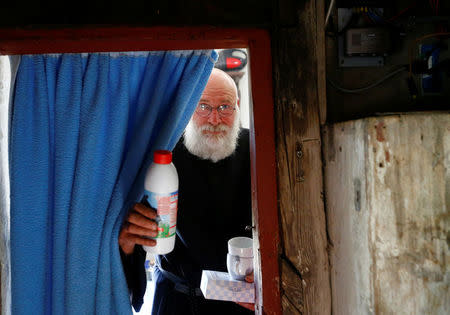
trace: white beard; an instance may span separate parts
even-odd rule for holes
[[[202,159],[210,160],[214,163],[227,157],[234,153],[237,145],[237,141],[240,130],[239,107],[236,106],[235,118],[232,127],[222,124],[215,126],[205,125],[199,128],[191,118],[184,132],[184,144],[190,153]],[[205,130],[212,131],[224,131],[224,135],[214,136],[207,136],[201,132]]]

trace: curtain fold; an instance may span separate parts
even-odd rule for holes
[[[123,218],[129,208],[142,194],[145,171],[151,162],[152,152],[156,149],[173,149],[193,113],[217,57],[216,51],[172,51],[162,52],[39,55],[22,56],[16,79],[10,137],[12,314],[131,314],[129,297],[120,259],[117,238]]]

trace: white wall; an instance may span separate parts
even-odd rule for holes
[[[248,73],[249,67],[248,65],[242,70],[244,74],[239,83],[239,88],[241,97],[240,101],[241,117],[241,123],[242,127],[247,128],[249,128],[249,114],[250,116],[249,109],[250,100],[249,97],[249,87],[250,89],[249,81],[249,77]]]
[[[449,212],[450,154],[450,112],[421,112],[367,118],[330,125],[324,127],[325,190],[327,203],[328,233],[330,240],[330,255],[333,314],[363,315],[384,314],[406,315],[439,314],[448,314],[450,309],[450,279],[448,235],[450,228]]]
[[[240,97],[240,108],[241,122],[241,126],[245,128],[249,128],[249,119],[250,115],[249,111],[250,105],[249,80],[249,60],[247,60],[247,64],[243,69],[236,71],[243,76],[239,80],[238,86]],[[244,48],[238,48],[246,52],[248,57],[248,51]],[[223,49],[215,49],[220,54]],[[228,73],[231,75],[231,72]]]
[[[9,199],[8,144],[9,99],[11,82],[11,69],[9,57],[5,56],[0,56],[0,251],[1,273],[1,296],[2,314],[8,314],[10,309],[10,279],[9,246],[9,213],[10,201]]]

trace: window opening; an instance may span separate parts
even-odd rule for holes
[[[10,93],[14,80],[14,68],[17,68],[19,58],[12,56],[0,56],[0,79],[2,83],[0,91],[0,104],[1,114],[0,118],[1,126],[1,163],[0,173],[2,186],[1,189],[1,197],[2,208],[5,212],[3,213],[0,222],[4,225],[3,229],[4,233],[0,239],[2,248],[9,243],[9,198],[6,197],[9,195],[8,158],[8,122],[10,102]],[[248,54],[247,49],[243,48],[237,49],[216,49],[220,57],[215,67],[224,71],[232,77],[238,89],[238,94],[240,102],[240,124],[242,128],[250,129],[250,110],[249,75]],[[144,304],[140,312],[134,314],[145,314],[151,312],[153,294],[152,271],[155,264],[155,260],[152,254],[147,254],[145,265],[148,284],[144,299]],[[2,273],[2,298],[4,309],[10,309],[9,248],[1,252],[4,254],[1,260],[3,268]],[[13,60],[13,67],[11,67],[10,60]]]

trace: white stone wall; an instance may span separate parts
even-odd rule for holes
[[[402,114],[369,118],[326,126],[324,133],[325,184],[328,230],[330,241],[330,255],[333,314],[359,315],[374,314],[417,315],[427,314],[434,315],[447,314],[450,309],[450,252],[448,234],[450,227],[449,211],[450,201],[450,112],[426,112]]]
[[[10,294],[9,259],[8,255],[9,251],[9,187],[8,164],[8,136],[9,98],[10,92],[11,72],[9,58],[6,56],[0,56],[0,250],[1,272],[1,284],[2,314],[6,314],[5,308],[10,302]]]
[[[1,282],[1,315],[11,314],[10,255],[9,235],[10,227],[9,221],[10,205],[9,171],[8,154],[9,125],[10,117],[10,96],[12,92],[13,84],[18,65],[20,60],[20,56],[0,56],[0,260]]]

